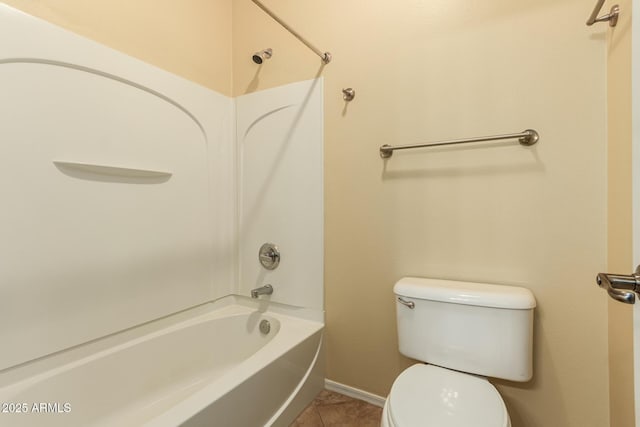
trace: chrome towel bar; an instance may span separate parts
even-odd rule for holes
[[[501,135],[480,137],[443,141],[429,143],[405,145],[398,146],[382,145],[379,150],[381,158],[390,158],[395,150],[400,150],[418,148],[439,146],[460,144],[491,141],[513,139],[517,139],[521,145],[530,146],[538,142],[539,138],[539,134],[534,129],[528,129],[520,133],[517,133]]]

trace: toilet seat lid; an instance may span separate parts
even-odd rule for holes
[[[400,427],[423,426],[454,427],[501,427],[508,426],[508,415],[503,400],[493,385],[483,378],[430,365],[416,364],[402,372],[393,384],[388,400],[389,416],[394,425]]]

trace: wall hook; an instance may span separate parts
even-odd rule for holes
[[[343,99],[348,102],[352,101],[355,97],[355,90],[352,88],[343,88],[342,91],[343,95]]]
[[[597,16],[600,12],[604,4],[605,0],[598,0],[598,1],[592,13],[586,23],[587,26],[590,26],[597,22],[609,22],[610,27],[616,27],[620,10],[619,5],[615,5],[611,8],[609,13],[605,15],[599,17]]]

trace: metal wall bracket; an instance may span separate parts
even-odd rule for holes
[[[598,1],[592,13],[586,23],[587,26],[590,26],[598,22],[609,22],[609,27],[615,27],[617,24],[618,18],[620,11],[619,5],[615,5],[611,8],[609,13],[605,15],[598,17],[598,13],[599,14],[604,4],[605,0],[598,0]]]

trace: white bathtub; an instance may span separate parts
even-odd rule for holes
[[[0,425],[21,426],[201,426],[246,427],[269,425],[288,425],[322,387],[323,381],[320,354],[323,328],[322,313],[236,297],[227,298],[10,369],[0,372]],[[259,331],[260,320],[269,320],[271,330],[267,335]]]

